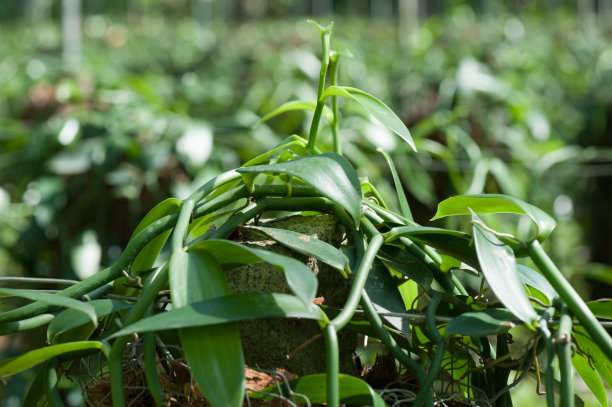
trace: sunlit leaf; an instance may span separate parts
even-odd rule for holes
[[[320,308],[312,304],[305,305],[302,300],[293,295],[276,293],[244,293],[210,299],[191,304],[152,316],[141,320],[124,328],[111,336],[109,338],[141,332],[147,332],[218,324],[223,323],[251,319],[279,317],[313,319],[325,322],[327,318]]]
[[[481,269],[491,289],[500,301],[521,320],[532,327],[538,317],[525,293],[523,285],[518,276],[514,254],[510,248],[499,240],[494,234],[484,229],[475,222],[472,229],[477,253]],[[480,222],[479,218],[473,213],[473,220]]]
[[[486,213],[511,213],[527,215],[535,224],[537,229],[537,236],[538,240],[544,240],[552,231],[556,225],[556,221],[542,210],[534,206],[516,198],[507,195],[495,194],[478,194],[476,195],[464,195],[452,197],[440,202],[436,213],[432,220],[453,215],[461,215],[470,214],[470,210],[477,214]]]
[[[314,111],[316,107],[316,101],[308,101],[296,100],[287,102],[277,108],[271,112],[262,117],[257,123],[258,125],[270,119],[283,113],[291,111],[308,110]],[[333,114],[330,108],[325,105],[323,109],[323,114],[326,118],[329,123],[334,121]]]
[[[47,338],[52,343],[56,343],[60,340],[65,343],[68,339],[64,336],[67,332],[85,325],[89,327],[85,331],[93,332],[95,325],[92,325],[90,319],[80,311],[73,309],[67,309],[58,314],[50,323],[47,329]],[[122,301],[111,299],[100,299],[90,301],[86,303],[92,307],[98,319],[99,318],[124,309],[130,308],[132,304]],[[88,339],[85,337],[78,340]],[[76,340],[76,338],[69,338],[72,340]]]
[[[596,317],[610,319],[612,319],[612,299],[599,299],[601,300],[587,302],[586,304]]]
[[[602,380],[596,370],[592,367],[587,358],[575,352],[572,358],[572,364],[586,385],[599,402],[602,407],[607,407],[608,405],[606,391]]]
[[[582,326],[574,326],[573,332],[573,336],[579,349],[589,355],[591,363],[608,386],[612,386],[612,362],[604,353],[599,346],[590,336]]]
[[[47,304],[73,309],[81,313],[85,314],[94,325],[97,323],[96,313],[93,307],[87,303],[81,301],[57,294],[52,294],[39,291],[18,289],[0,288],[0,296],[16,296]]]
[[[356,101],[373,117],[379,122],[391,130],[403,139],[416,151],[416,147],[409,131],[401,119],[384,103],[375,97],[361,90],[355,88],[343,86],[330,86],[325,91],[321,97],[325,98],[333,95],[347,97]]]
[[[517,269],[519,276],[520,280],[527,285],[535,288],[542,293],[547,297],[550,303],[552,303],[553,299],[557,297],[558,295],[556,291],[548,281],[541,274],[534,270],[521,264],[517,264]]]
[[[339,396],[341,404],[356,405],[360,406],[364,405],[378,407],[386,407],[387,405],[381,397],[365,381],[349,375],[339,374]],[[320,404],[327,403],[327,374],[313,374],[289,381],[288,386],[293,392],[305,396],[307,400],[314,404]],[[267,400],[276,400],[278,396],[273,396],[254,393],[250,393],[248,397]],[[279,394],[279,387],[274,385],[262,390],[262,393],[266,393]],[[288,396],[287,384],[283,383],[280,387],[283,395]],[[305,402],[306,400],[300,396],[296,396],[293,401],[300,402]]]
[[[238,327],[236,323],[229,322],[212,326],[200,326],[179,329],[179,334],[185,357],[189,364],[194,377],[206,399],[215,407],[241,407],[244,394],[245,383],[244,370],[244,360]],[[218,298],[225,298],[231,292],[222,269],[214,257],[202,250],[194,250],[187,252],[180,250],[173,253],[170,262],[170,283],[173,305],[177,311],[199,301]]]
[[[314,257],[323,262],[343,272],[347,270],[348,266],[348,259],[340,250],[329,244],[316,238],[289,230],[256,226],[250,226],[249,228],[260,232],[282,245],[305,255]]]
[[[287,283],[289,287],[294,293],[298,297],[306,304],[311,303],[317,293],[318,281],[312,270],[299,261],[290,257],[275,253],[265,250],[252,248],[232,241],[211,239],[197,243],[193,248],[203,249],[213,256],[224,268],[229,269],[240,266],[262,262],[262,261],[272,265],[284,272]]]
[[[505,332],[515,326],[515,317],[512,312],[504,309],[497,309],[493,308],[475,312],[464,313],[452,319],[446,326],[444,334],[447,338],[454,335],[475,336],[479,336],[496,335]]]
[[[101,350],[107,356],[110,352],[110,348],[108,344],[104,342],[92,341],[79,341],[45,347],[33,350],[26,353],[0,362],[0,377],[4,377],[19,373],[47,360],[64,353],[82,350],[93,349]]]
[[[260,165],[240,168],[236,171],[243,173],[285,173],[297,177],[337,204],[344,208],[352,216],[355,223],[359,223],[361,212],[361,187],[355,170],[345,158],[335,153],[327,153],[318,155],[309,156],[285,162],[268,165]]]

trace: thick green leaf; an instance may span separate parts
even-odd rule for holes
[[[387,405],[378,393],[376,393],[365,381],[349,375],[339,374],[339,395],[341,404],[356,405],[364,405],[378,407],[386,407]],[[327,374],[313,374],[289,381],[288,386],[284,382],[280,387],[283,395],[289,396],[289,387],[293,393],[303,395],[313,404],[322,404],[327,402]],[[248,397],[267,400],[276,400],[274,396],[266,395],[252,392]],[[275,385],[262,390],[262,393],[266,393],[279,394],[279,387]],[[296,396],[292,399],[297,402],[305,402],[304,398]]]
[[[478,260],[472,240],[471,236],[463,232],[432,227],[412,226],[395,227],[389,232],[384,235],[386,242],[390,242],[402,236],[408,237],[412,240],[425,244],[434,248],[442,253],[449,255],[474,268],[479,268]]]
[[[50,323],[47,330],[47,339],[52,343],[58,343],[58,341],[66,342],[69,339],[64,335],[68,332],[80,327],[87,326],[86,332],[92,333],[96,326],[91,324],[91,320],[81,312],[73,309],[67,309],[58,314]],[[98,319],[109,314],[125,309],[130,308],[132,304],[122,301],[111,299],[90,300],[87,304],[93,307],[93,308]],[[87,339],[86,337],[78,339],[80,340]]]
[[[256,125],[258,125],[276,116],[289,111],[308,110],[314,111],[316,108],[316,101],[308,101],[297,100],[291,101],[285,103],[263,117],[258,121]],[[330,108],[325,105],[323,109],[323,114],[326,118],[329,123],[333,122],[334,119],[333,114]]]
[[[367,278],[366,283],[364,288],[375,308],[377,312],[389,312],[402,313],[406,312],[406,307],[395,282],[388,271],[380,261],[376,261],[373,265]],[[401,331],[409,332],[410,328],[407,320],[397,317],[385,317],[386,320],[395,328]]]
[[[600,299],[600,300],[588,302],[586,304],[596,317],[601,318],[612,319],[612,299]]]
[[[297,252],[305,255],[314,257],[323,262],[343,272],[348,271],[348,259],[340,250],[329,244],[313,237],[288,230],[274,228],[249,226],[249,228],[260,232],[281,244]]]
[[[239,173],[267,173],[272,172],[285,173],[297,177],[331,200],[345,209],[352,216],[355,223],[359,223],[361,212],[361,189],[359,180],[355,171],[348,161],[343,157],[335,153],[327,153],[318,155],[309,156],[285,162],[268,165],[262,165],[238,168]]]
[[[131,266],[131,270],[136,271],[147,270],[152,268],[157,258],[171,231],[170,230],[161,234],[149,242],[139,253],[134,260]],[[132,236],[132,239],[145,228],[156,221],[170,214],[178,213],[181,205],[181,201],[175,198],[168,198],[158,204],[148,212],[136,228]]]
[[[325,91],[322,96],[322,99],[333,95],[347,97],[356,101],[373,117],[379,122],[391,130],[403,139],[416,151],[416,147],[409,131],[401,119],[384,103],[375,97],[361,90],[355,88],[343,86],[330,86]]]
[[[400,179],[392,159],[381,147],[377,147],[377,151],[383,155],[386,160],[388,165],[391,172],[402,215],[406,218],[412,221],[413,219],[412,213],[406,196]]]
[[[302,300],[293,295],[276,293],[245,293],[210,299],[191,304],[152,316],[141,320],[124,328],[109,338],[141,332],[147,332],[201,326],[214,325],[223,323],[250,319],[279,317],[312,319],[326,322],[327,318],[320,308],[313,304],[306,305]]]
[[[532,287],[537,289],[547,297],[550,303],[552,303],[553,299],[557,297],[558,295],[556,291],[548,281],[546,278],[536,271],[530,268],[520,264],[517,264],[517,269],[519,276],[520,280],[525,284]]]
[[[535,224],[537,229],[537,236],[538,240],[544,240],[552,231],[556,225],[556,221],[542,210],[534,206],[516,198],[507,195],[495,194],[478,194],[476,195],[464,195],[452,197],[440,202],[437,212],[432,219],[433,220],[452,215],[460,215],[471,214],[470,210],[476,213],[511,213],[527,215]]]
[[[194,377],[206,399],[215,407],[241,407],[244,394],[245,385],[244,368],[244,360],[237,323],[224,323],[213,326],[200,326],[180,329],[179,334],[185,357],[189,364]],[[170,262],[170,283],[173,306],[179,310],[199,301],[218,298],[225,298],[231,292],[220,264],[209,254],[202,250],[194,250],[187,252],[180,250],[173,253]]]
[[[476,312],[470,312],[462,314],[452,319],[446,326],[444,334],[447,338],[454,335],[475,336],[479,336],[496,335],[505,332],[515,326],[515,317],[512,312],[504,309],[498,309],[492,308]]]
[[[260,249],[251,248],[232,241],[210,239],[198,243],[193,247],[205,250],[217,260],[224,268],[229,269],[239,266],[262,262],[268,263],[278,268],[284,272],[289,287],[294,293],[298,297],[306,304],[310,304],[315,297],[318,285],[318,280],[312,271],[308,267],[297,260],[283,255]]]
[[[573,337],[575,340],[578,347],[590,356],[590,360],[592,364],[597,370],[600,376],[604,379],[608,386],[612,386],[612,362],[603,352],[597,344],[589,335],[583,326],[575,326],[573,332]]]
[[[592,393],[598,400],[602,407],[606,407],[608,406],[606,390],[602,381],[596,370],[592,368],[587,358],[575,352],[572,358],[572,363],[577,372]]]
[[[4,377],[19,373],[47,360],[64,353],[75,351],[91,349],[96,349],[100,350],[108,357],[110,350],[109,346],[106,342],[90,341],[79,341],[45,347],[33,350],[26,353],[0,362],[0,377]]]
[[[430,269],[419,259],[407,251],[391,245],[386,245],[378,252],[378,258],[390,269],[403,275],[408,277],[413,280],[425,290],[429,290],[433,279]]]
[[[58,294],[54,294],[38,291],[18,289],[0,288],[0,296],[16,296],[43,303],[76,310],[86,315],[93,324],[97,324],[97,320],[95,311],[93,307],[87,303]]]
[[[518,275],[514,254],[510,248],[499,240],[494,234],[484,229],[474,222],[472,229],[477,253],[481,269],[491,289],[504,306],[512,312],[529,327],[533,327],[537,320],[537,316],[525,292],[523,285]],[[473,220],[480,222],[479,218],[473,213]]]

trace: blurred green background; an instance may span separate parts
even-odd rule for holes
[[[307,0],[31,0],[19,2],[3,1],[0,10],[0,277],[25,276],[82,279],[116,260],[138,222],[158,201],[170,196],[182,198],[211,176],[237,166],[291,134],[304,134],[312,117],[307,113],[287,113],[255,128],[258,118],[290,99],[315,99],[319,68],[320,36],[306,18],[335,23],[332,48],[352,54],[341,59],[339,83],[360,88],[385,101],[409,125],[420,153],[416,154],[350,103],[342,107],[341,132],[345,156],[394,204],[394,194],[386,165],[376,149],[379,145],[392,155],[410,197],[417,222],[428,224],[438,201],[455,194],[488,192],[511,194],[539,206],[557,219],[560,225],[546,246],[552,257],[586,298],[610,297],[612,283],[612,0],[532,1]],[[4,406],[19,405],[27,376],[11,380],[3,390]],[[28,341],[0,336],[2,358],[23,351]],[[330,149],[331,131],[323,127],[322,149]],[[445,226],[460,228],[462,220],[449,220]]]

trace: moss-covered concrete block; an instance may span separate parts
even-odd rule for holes
[[[241,322],[240,327],[246,363],[251,366],[267,369],[283,368],[299,375],[326,372],[324,340],[322,336],[306,346],[301,346],[323,333],[317,321],[296,319],[279,319],[275,318]],[[323,297],[324,304],[335,306],[342,306],[348,294],[348,284],[338,271],[320,262],[315,258],[299,254],[272,240],[268,240],[249,228],[241,228],[234,234],[233,239],[248,246],[267,250],[298,259],[308,266],[318,276],[319,284],[317,297]],[[258,292],[273,292],[290,293],[283,272],[265,263],[258,263],[226,271],[226,276],[233,293]],[[345,238],[344,229],[332,215],[317,215],[315,216],[297,216],[258,222],[262,226],[294,231],[323,241],[339,248]],[[352,356],[357,344],[357,335],[349,332],[341,331],[339,336],[341,371],[355,375],[356,371]]]

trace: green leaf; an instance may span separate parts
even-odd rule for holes
[[[333,95],[347,97],[356,101],[374,118],[383,125],[391,130],[407,142],[415,152],[417,150],[411,135],[409,131],[401,119],[384,103],[375,97],[361,90],[355,88],[343,86],[330,86],[323,92],[322,99]]]
[[[206,399],[215,407],[241,407],[244,394],[245,385],[244,368],[244,360],[237,323],[224,323],[213,326],[202,326],[180,329],[179,334],[184,353],[194,377]],[[216,259],[202,250],[194,250],[187,252],[180,250],[173,253],[170,262],[170,283],[173,306],[178,310],[183,309],[193,303],[207,299],[224,298],[231,292],[222,269]]]
[[[595,367],[599,374],[609,386],[612,386],[612,363],[593,339],[589,335],[583,326],[574,326],[573,332],[573,336],[579,349],[589,355],[591,363]]]
[[[473,222],[473,234],[480,267],[491,289],[506,308],[512,312],[529,327],[533,327],[538,317],[525,293],[523,285],[518,276],[514,254],[510,248],[499,240],[494,234],[484,229],[475,222]],[[477,216],[472,214],[474,221],[481,222]]]
[[[433,279],[430,269],[419,259],[407,251],[391,245],[384,245],[378,254],[378,257],[386,266],[392,270],[410,278],[425,290],[429,290]]]
[[[376,151],[380,152],[386,160],[391,172],[395,187],[402,215],[406,218],[412,221],[413,219],[412,213],[401,182],[394,164],[390,156],[379,146]]]
[[[318,280],[312,271],[308,267],[297,260],[283,255],[260,249],[252,248],[232,241],[211,239],[197,243],[194,248],[206,250],[211,255],[226,269],[231,269],[240,266],[261,262],[263,261],[276,267],[283,271],[289,287],[297,297],[301,299],[305,304],[310,304],[316,295],[318,284]]]
[[[449,198],[441,202],[438,206],[437,212],[431,220],[453,215],[459,215],[470,214],[470,210],[477,214],[484,213],[509,213],[522,214],[526,215],[535,223],[537,230],[536,238],[541,241],[545,239],[552,231],[556,225],[556,221],[542,210],[534,206],[516,198],[507,195],[495,194],[478,194],[476,195],[463,195]]]
[[[248,228],[262,233],[280,244],[307,256],[312,256],[338,270],[343,273],[348,270],[348,259],[340,250],[329,244],[316,238],[289,230],[256,226],[249,226]]]
[[[97,324],[97,320],[94,308],[87,303],[61,295],[31,290],[0,288],[0,296],[16,296],[47,304],[73,309],[85,314],[94,325]]]
[[[283,113],[291,111],[304,110],[309,110],[314,111],[316,108],[316,101],[306,101],[296,100],[287,102],[277,108],[264,116],[257,122],[256,126],[274,117]],[[323,114],[326,118],[329,123],[333,122],[334,119],[333,114],[330,108],[325,105],[323,109]]]
[[[109,346],[106,342],[90,341],[80,341],[78,342],[72,342],[63,344],[55,345],[33,350],[26,353],[0,362],[0,377],[4,377],[19,373],[47,360],[64,353],[75,351],[91,349],[96,349],[100,350],[108,357],[110,350]]]
[[[380,261],[374,263],[368,275],[364,289],[372,302],[377,312],[385,312],[406,313],[406,307],[395,282],[388,271]],[[395,328],[401,331],[409,332],[410,328],[407,320],[397,317],[387,317],[385,319]]]
[[[474,268],[478,268],[479,264],[478,260],[471,236],[463,232],[432,227],[412,226],[395,227],[389,232],[383,235],[386,242],[391,242],[402,236],[409,237],[411,240],[425,244],[434,248],[440,252],[449,255]]]
[[[83,332],[78,331],[74,336],[87,332],[92,333],[96,325],[92,325],[90,319],[81,312],[74,309],[67,309],[58,314],[50,323],[47,329],[47,339],[52,343],[65,342],[71,340],[78,340],[70,335],[70,339],[66,337],[67,332],[83,326],[88,326]],[[90,300],[87,304],[93,307],[96,317],[100,318],[112,313],[132,307],[132,304],[122,301],[111,299]],[[88,335],[78,339],[79,340],[87,339]]]
[[[520,280],[525,284],[534,288],[535,288],[547,297],[550,303],[552,303],[553,299],[557,297],[558,295],[556,291],[548,281],[546,278],[536,271],[530,268],[520,264],[517,264],[517,269],[519,276]]]
[[[595,301],[587,302],[586,304],[596,317],[601,318],[612,319],[612,299],[602,299]]]
[[[200,326],[205,326],[250,319],[282,317],[312,319],[326,322],[327,318],[320,308],[313,304],[306,305],[302,300],[293,295],[276,293],[245,293],[210,299],[191,304],[152,316],[141,320],[124,328],[111,336],[110,338],[141,332],[150,332],[160,330],[166,330]]]
[[[444,333],[445,338],[455,335],[474,336],[479,336],[496,335],[507,331],[515,326],[515,317],[512,312],[502,309],[493,308],[480,311],[464,313],[452,319],[446,326]]]
[[[171,231],[172,230],[168,230],[153,239],[141,250],[132,263],[131,268],[132,271],[140,271],[152,268],[157,258]],[[181,205],[181,201],[175,198],[168,198],[158,204],[146,214],[133,233],[131,239],[152,223],[170,214],[178,213]]]
[[[577,372],[580,376],[591,392],[598,400],[602,407],[606,407],[608,406],[606,390],[602,381],[596,370],[591,367],[587,358],[575,352],[572,358],[572,363]]]
[[[355,170],[345,158],[335,153],[327,153],[318,155],[309,156],[285,162],[268,165],[262,165],[238,168],[239,173],[267,173],[274,172],[285,173],[297,177],[331,200],[345,209],[353,218],[354,222],[358,225],[361,213],[361,187]]]
[[[364,381],[358,378],[340,373],[339,378],[339,395],[341,404],[358,405],[363,406],[386,407],[387,405],[378,393],[377,393]],[[284,382],[280,387],[283,395],[289,396],[289,388],[294,393],[305,396],[309,400],[311,404],[320,404],[327,403],[327,374],[313,374],[289,381],[288,386]],[[270,400],[276,400],[278,397],[251,392],[248,397],[259,399]],[[274,385],[260,391],[266,393],[279,394],[279,386]],[[297,402],[305,402],[304,398],[294,395],[293,400]]]

